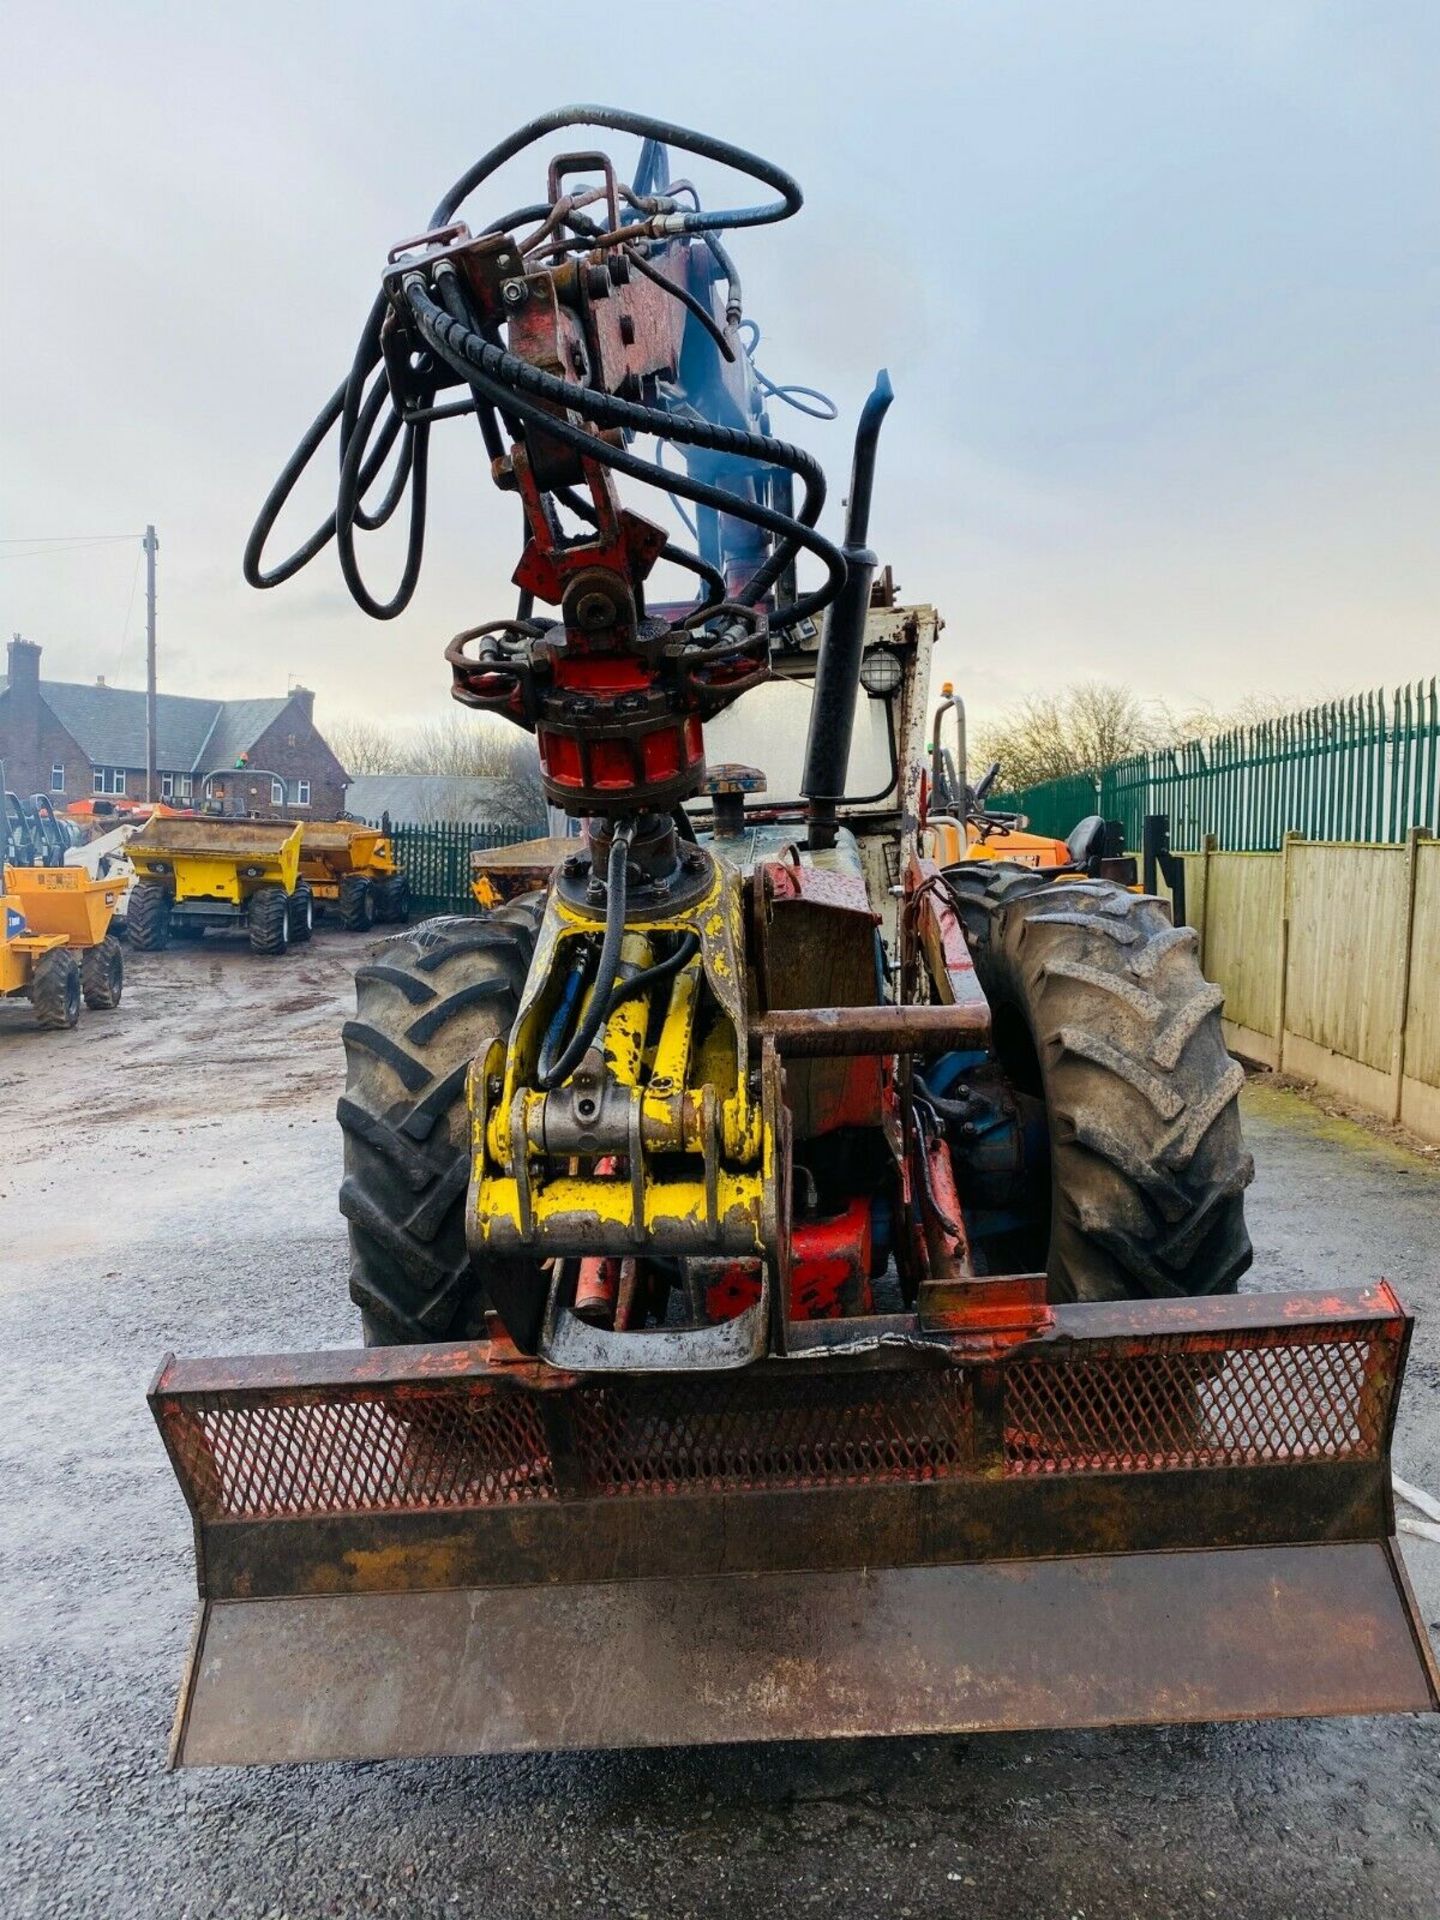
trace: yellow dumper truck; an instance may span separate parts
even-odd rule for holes
[[[313,895],[300,873],[301,825],[293,822],[157,815],[129,842],[126,850],[137,875],[128,903],[128,934],[131,946],[140,951],[161,951],[175,938],[200,938],[208,928],[246,929],[253,952],[275,957],[310,938],[313,920]]]
[[[306,822],[301,829],[300,874],[311,893],[317,917],[335,911],[342,928],[363,932],[375,924],[407,922],[410,911],[410,882],[397,866],[390,837],[380,829],[353,821]]]
[[[92,1009],[112,1009],[120,1004],[124,981],[123,952],[108,927],[124,890],[121,882],[94,879],[78,868],[19,867],[6,864],[0,908],[0,1000],[28,997],[38,1024],[50,1029],[75,1027],[82,999]]]

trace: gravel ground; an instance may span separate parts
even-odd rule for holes
[[[142,1395],[165,1349],[218,1353],[352,1343],[335,1190],[340,1149],[332,1114],[355,945],[322,934],[305,954],[271,964],[226,941],[133,960],[125,1004],[68,1035],[43,1035],[0,1011],[0,1353],[0,1651],[3,1655],[0,1838],[6,1916],[502,1915],[742,1916],[781,1909],[830,1915],[1246,1916],[1436,1915],[1440,1898],[1440,1722],[1413,1719],[780,1746],[168,1775],[163,1755],[194,1599],[189,1528]],[[1401,1472],[1440,1490],[1440,1275],[1435,1250],[1440,1171],[1283,1093],[1257,1086],[1247,1094],[1249,1135],[1261,1170],[1251,1205],[1259,1286],[1281,1288],[1392,1277],[1421,1316],[1396,1448]],[[1440,1638],[1440,1549],[1410,1540],[1406,1549],[1426,1619]]]

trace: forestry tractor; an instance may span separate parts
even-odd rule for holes
[[[523,532],[516,606],[459,634],[446,649],[457,701],[535,735],[548,800],[585,830],[491,911],[395,932],[361,965],[345,1045],[343,1210],[365,1346],[353,1352],[163,1362],[150,1399],[195,1523],[202,1604],[172,1748],[185,1765],[1434,1709],[1437,1676],[1395,1546],[1388,1457],[1410,1320],[1384,1281],[1295,1296],[1236,1291],[1251,1261],[1239,1087],[1193,933],[1114,862],[1102,822],[991,858],[1024,823],[987,816],[929,705],[937,612],[902,600],[866,542],[888,380],[882,372],[860,414],[840,540],[820,531],[827,487],[817,460],[773,431],[779,404],[820,402],[761,373],[731,236],[796,214],[801,192],[781,168],[719,140],[627,111],[588,106],[549,113],[492,149],[388,257],[350,369],[270,494],[245,557],[252,584],[277,586],[333,541],[351,594],[378,619],[408,604],[421,563],[429,434],[452,418],[473,433]],[[461,209],[512,157],[582,124],[640,138],[633,171],[572,138],[522,205]],[[299,476],[334,427],[341,461],[335,513],[287,560],[266,565],[266,541]],[[383,596],[361,575],[357,539],[410,503],[402,578]],[[672,496],[693,531],[685,544],[621,499],[622,482]],[[680,166],[727,170],[752,188],[711,207]]]

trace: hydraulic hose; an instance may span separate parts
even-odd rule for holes
[[[380,359],[381,329],[389,303],[382,294],[370,307],[346,378],[325,403],[268,493],[244,551],[243,575],[252,587],[271,588],[293,577],[337,537],[345,581],[359,604],[376,618],[394,617],[412,598],[423,550],[426,480],[425,417],[403,422],[393,406],[375,431],[380,409],[366,386]],[[740,286],[732,264],[712,236],[724,229],[773,223],[797,213],[804,200],[798,184],[785,170],[738,146],[652,116],[595,105],[563,107],[531,121],[485,153],[449,189],[430,216],[432,229],[449,224],[465,200],[507,161],[547,135],[575,125],[599,126],[641,136],[652,164],[662,147],[672,147],[716,161],[764,184],[778,196],[774,200],[711,211],[677,208],[652,214],[636,228],[658,235],[702,234],[730,279],[726,318],[733,324],[739,318]],[[264,548],[302,473],[338,423],[341,486],[336,508],[289,556],[267,569]],[[407,487],[411,493],[410,531],[400,585],[387,602],[373,597],[360,577],[354,547],[354,528],[369,531],[392,518]],[[762,518],[749,502],[737,516],[766,528],[792,549],[805,545],[825,559],[830,576],[826,600],[844,577],[830,557],[779,520]],[[362,503],[400,434],[404,437],[393,476],[378,507],[368,510]],[[497,231],[552,210],[544,205],[522,208],[484,231]],[[651,485],[657,483],[643,464],[608,463]],[[708,505],[711,497],[678,487],[674,490]],[[736,513],[735,496],[725,496],[724,510]],[[665,415],[667,435],[674,437],[674,422]]]
[[[682,936],[674,952],[665,959],[639,971],[627,979],[619,981],[612,990],[605,1011],[606,1018],[624,1001],[680,971],[700,948],[699,936],[692,931]]]
[[[356,604],[374,619],[393,619],[408,606],[418,581],[423,555],[427,499],[429,422],[424,422],[404,427],[406,442],[401,458],[407,460],[410,478],[410,510],[405,559],[399,584],[389,601],[379,601],[371,594],[360,573],[354,543],[360,499],[360,474],[367,436],[363,431],[356,431],[349,440],[341,469],[336,512],[337,553],[345,582]]]
[[[627,894],[627,867],[633,830],[633,822],[616,823],[608,860],[606,918],[599,958],[595,969],[589,1005],[558,1060],[551,1058],[552,1030],[547,1032],[540,1052],[535,1083],[537,1090],[547,1093],[562,1084],[580,1063],[591,1046],[607,1014],[618,971],[622,940],[625,929]]]
[[[785,170],[740,147],[653,116],[590,104],[561,107],[526,124],[484,155],[456,181],[432,214],[431,227],[446,225],[477,186],[528,145],[569,126],[590,125],[625,132],[719,162],[772,187],[780,196],[776,201],[758,206],[670,215],[667,232],[700,232],[773,223],[791,216],[801,208],[804,199],[799,185]]]
[[[405,278],[405,298],[423,338],[463,379],[544,431],[616,471],[756,525],[814,554],[827,568],[826,584],[777,613],[770,625],[777,629],[798,623],[827,606],[845,583],[846,563],[841,551],[813,529],[826,493],[823,475],[813,456],[787,443],[704,422],[686,420],[566,382],[494,346],[445,314],[428,293],[418,272]],[[797,516],[789,516],[720,488],[643,460],[579,428],[527,397],[531,394],[560,403],[597,421],[787,468],[804,481],[807,496]],[[783,559],[783,544],[737,596],[749,602],[758,599],[769,583],[762,578]]]

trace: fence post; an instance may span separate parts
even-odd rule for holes
[[[1405,900],[1402,928],[1401,966],[1392,1043],[1392,1083],[1390,1121],[1397,1125],[1401,1118],[1407,1047],[1408,1010],[1412,975],[1419,842],[1429,837],[1426,828],[1413,826],[1407,832],[1405,847]]]
[[[1199,938],[1199,963],[1202,974],[1208,978],[1207,963],[1210,882],[1212,857],[1218,849],[1217,835],[1207,832],[1202,839],[1201,888]]]
[[[1288,988],[1288,967],[1290,944],[1290,902],[1291,850],[1293,844],[1303,839],[1302,835],[1288,828],[1282,837],[1281,854],[1280,934],[1278,945],[1278,1004],[1276,1072],[1284,1072],[1284,1042],[1286,1027]]]

